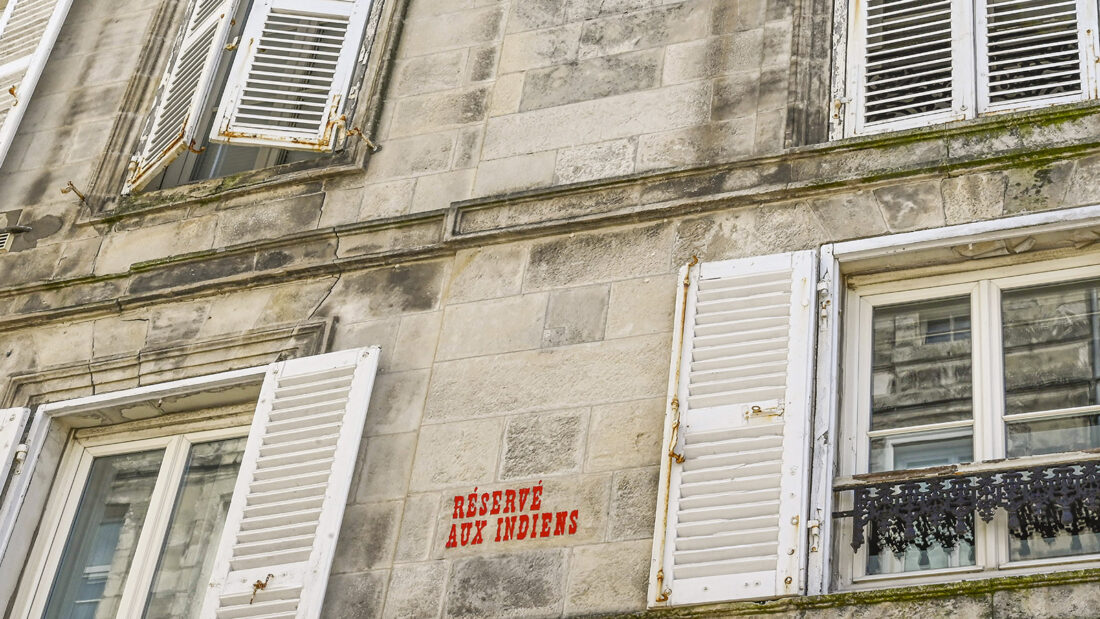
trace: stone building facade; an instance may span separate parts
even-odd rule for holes
[[[0,260],[0,408],[41,408],[329,352],[375,347],[377,367],[320,616],[329,617],[655,616],[874,616],[1057,617],[1094,616],[1100,568],[1092,555],[1014,571],[987,566],[936,578],[862,580],[848,576],[850,518],[814,510],[851,501],[829,484],[860,486],[833,445],[844,446],[847,381],[857,374],[848,292],[907,280],[975,273],[1081,269],[1072,281],[1094,277],[1100,159],[1100,106],[1088,99],[857,136],[844,126],[848,4],[802,0],[375,0],[336,151],[218,177],[125,192],[128,170],[189,5],[175,0],[99,2],[73,0],[0,169],[0,226],[11,236]],[[816,349],[803,431],[783,438],[805,446],[801,521],[794,547],[797,577],[786,593],[668,605],[656,580],[669,473],[670,365],[682,345],[683,265],[810,251],[823,266],[823,248],[845,257],[836,273],[815,265]],[[13,463],[4,508],[13,523],[0,571],[6,612],[21,617],[29,590],[56,500],[53,471],[27,468]],[[900,399],[971,378],[956,358],[970,340],[949,335],[963,328],[940,314],[894,321],[953,357],[948,365],[935,353],[918,369],[875,369],[874,392]],[[172,423],[172,410],[154,398],[149,415],[106,414],[72,436],[144,437]],[[1091,345],[1080,293],[1049,307],[1071,307],[1072,357]],[[909,414],[968,420],[969,383],[957,402]],[[1070,422],[1076,449],[1096,448],[1094,421]],[[1095,392],[1094,361],[1050,354],[1051,362],[1082,369]],[[215,400],[209,416],[241,415],[241,399]],[[30,429],[13,441],[36,449]],[[1098,404],[1087,392],[1072,407]],[[903,347],[886,351],[905,364]]]

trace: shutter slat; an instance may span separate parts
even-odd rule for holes
[[[692,283],[685,297],[683,350],[670,375],[680,377],[675,389],[679,405],[676,451],[683,456],[682,463],[672,458],[662,473],[669,476],[668,507],[660,566],[671,604],[780,597],[800,593],[799,568],[807,550],[791,518],[803,518],[808,462],[807,432],[813,328],[814,252],[798,252],[719,263],[705,263],[690,273]],[[768,299],[753,312],[748,311],[755,299]]]
[[[277,363],[265,379],[215,561],[201,616],[233,617],[254,619],[284,612],[299,619],[312,619],[319,616],[354,467],[378,360],[378,348],[347,351]],[[265,589],[244,596],[245,589],[255,581],[268,582]],[[331,406],[336,402],[344,403],[338,423],[332,421]],[[318,415],[318,405],[329,407]]]
[[[1079,37],[1079,19],[1077,2],[1073,1],[1052,3],[1045,0],[1010,0],[985,4],[985,29],[979,51],[985,54],[989,67],[987,84],[988,98],[983,104],[1001,109],[1024,103],[1032,104],[1045,98],[1076,96],[1084,96]]]
[[[29,408],[10,408],[8,409],[0,409],[0,490],[4,489],[9,474],[12,470],[17,449],[22,438],[25,427],[30,415]]]
[[[4,76],[0,82],[0,160],[2,166],[23,116],[30,103],[38,82],[69,10],[72,0],[9,0],[0,15],[0,76]],[[14,99],[8,91],[10,87],[14,89]]]
[[[335,125],[346,105],[347,93],[370,9],[370,0],[335,1],[263,0],[255,3],[249,15],[241,46],[246,52],[237,55],[218,111],[218,120],[211,136],[212,141],[303,150],[330,150],[334,147]]]

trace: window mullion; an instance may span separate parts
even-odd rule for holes
[[[118,619],[137,619],[143,615],[147,598],[169,523],[173,506],[186,466],[191,444],[184,436],[175,436],[167,446],[163,462],[150,501],[148,513],[137,543],[135,558],[120,601]]]

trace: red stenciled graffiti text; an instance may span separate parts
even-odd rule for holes
[[[465,522],[455,522],[451,525],[446,548],[480,545],[489,540],[496,542],[544,538],[577,534],[579,510],[561,510],[543,509],[543,487],[540,479],[539,484],[529,487],[482,492],[475,487],[472,493],[453,496],[452,520]]]

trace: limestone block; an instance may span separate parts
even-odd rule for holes
[[[1006,170],[1006,188],[1004,202],[1005,214],[1043,210],[1060,207],[1067,193],[1074,169],[1074,161],[1063,161],[1044,166],[1031,168],[1015,168]]]
[[[566,615],[585,615],[597,612],[627,612],[645,610],[649,573],[649,561],[651,550],[651,541],[640,540],[579,547],[572,550],[569,572],[569,582],[565,610]]]
[[[1097,203],[1096,188],[1100,186],[1100,156],[1094,155],[1076,160],[1072,180],[1069,185],[1063,202],[1064,206],[1077,206]]]
[[[343,274],[330,295],[317,311],[321,315],[334,315],[349,323],[395,316],[407,313],[429,311],[437,307],[449,266],[446,261],[421,262]]]
[[[870,617],[886,619],[910,619],[916,617],[964,617],[968,619],[991,619],[1003,616],[993,610],[989,595],[964,596],[921,600],[892,601],[873,604],[856,604],[819,608],[805,609],[800,617],[819,619],[862,619]]]
[[[475,169],[465,169],[425,176],[421,176],[417,179],[410,212],[421,212],[447,208],[454,202],[464,200],[470,197],[474,179]]]
[[[434,561],[425,563],[398,565],[393,568],[386,599],[383,617],[391,618],[418,617],[438,617],[442,607],[444,588],[449,567],[448,563],[443,561]]]
[[[410,58],[396,69],[397,76],[392,94],[393,96],[400,97],[456,88],[460,85],[467,61],[468,52],[465,48]]]
[[[668,272],[670,227],[661,224],[545,240],[532,246],[524,287],[528,290],[573,286],[639,277]]]
[[[399,99],[389,129],[389,135],[393,138],[441,131],[456,126],[481,121],[487,116],[489,89],[486,85],[469,88],[421,95]]]
[[[559,550],[546,550],[488,557],[476,557],[454,561],[451,565],[444,614],[449,617],[469,617],[557,615],[562,607],[566,553]]]
[[[762,70],[760,76],[759,94],[757,105],[759,110],[773,110],[787,107],[788,103],[789,88],[788,84],[789,78],[789,68],[787,64],[768,66]]]
[[[394,369],[391,362],[399,323],[397,319],[387,319],[351,323],[347,324],[337,323],[333,344],[333,350],[342,350],[367,346],[381,346],[380,367],[385,371],[390,371]]]
[[[1096,616],[1096,610],[1100,603],[1100,592],[1093,582],[1085,584],[1013,589],[993,592],[992,615],[998,619],[1067,619],[1076,618],[1083,619]]]
[[[471,50],[466,71],[468,82],[483,82],[491,79],[495,76],[500,53],[500,48],[496,45],[484,45]]]
[[[923,181],[923,182],[876,188],[873,193],[881,208],[884,219],[891,232],[898,232],[942,226],[945,224],[945,217],[943,199],[939,181]]]
[[[106,237],[95,262],[94,274],[102,274],[124,272],[133,263],[212,248],[218,218],[211,215],[200,218],[174,222],[131,231],[114,232]]]
[[[545,28],[562,24],[567,0],[513,0],[511,4],[507,29],[509,33]]]
[[[525,111],[595,99],[656,87],[660,84],[662,49],[654,49],[601,57],[529,71],[526,76],[520,110]]]
[[[509,418],[505,425],[504,442],[500,478],[506,480],[532,478],[579,471],[588,422],[588,417],[584,409],[555,413],[528,414]]]
[[[94,322],[87,321],[54,326],[40,327],[32,332],[31,336],[39,367],[46,367],[77,362],[91,358],[93,349],[94,333]]]
[[[430,366],[434,359],[442,322],[442,312],[430,312],[432,313],[414,314],[403,317],[395,344],[391,368],[396,371],[411,369],[426,368]]]
[[[700,124],[709,117],[711,93],[709,83],[697,82],[519,113],[489,119],[486,132],[484,158],[491,159],[605,141]]]
[[[473,190],[473,196],[498,195],[547,186],[553,183],[556,151],[544,151],[525,155],[511,156],[502,159],[484,160],[479,164]]]
[[[755,149],[756,126],[755,115],[741,118],[641,136],[639,140],[638,171],[721,162],[750,156]]]
[[[326,189],[322,210],[317,224],[319,228],[324,228],[357,222],[359,221],[359,215],[366,193],[362,186],[355,187]]]
[[[543,348],[603,340],[605,330],[610,286],[604,285],[554,291],[550,296],[541,344]]]
[[[323,192],[305,196],[298,196],[231,209],[223,212],[219,217],[216,232],[214,236],[214,247],[230,246],[255,240],[276,238],[316,228],[325,196]]]
[[[396,181],[377,183],[367,185],[357,190],[347,190],[360,192],[362,199],[356,221],[368,221],[374,219],[392,217],[404,214],[409,211],[416,179],[405,179]]]
[[[581,24],[568,24],[563,26],[513,34],[504,37],[498,67],[498,73],[505,74],[569,62],[575,59],[578,51],[581,28]]]
[[[501,0],[450,0],[446,3],[428,2],[412,2],[408,10],[407,18],[411,19],[449,14],[500,4]]]
[[[458,303],[518,294],[521,288],[524,268],[528,257],[529,246],[525,244],[508,244],[481,247],[461,250],[457,252],[452,273],[452,280],[448,288],[449,294],[448,303]]]
[[[858,191],[853,193],[834,195],[809,201],[810,208],[816,215],[832,239],[839,240],[872,236],[887,233],[887,227],[873,194],[868,191]]]
[[[345,509],[339,536],[341,543],[337,545],[331,571],[334,574],[363,571],[373,569],[388,567],[392,562],[402,507],[402,501],[392,501],[381,503],[372,503],[360,505],[348,505]]]
[[[764,30],[760,27],[717,37],[702,38],[668,46],[666,50],[663,72],[663,83],[667,85],[682,83],[704,78],[708,78],[731,72],[757,71],[761,64],[763,50]]]
[[[150,322],[147,336],[146,345],[151,347],[191,340],[196,337],[207,317],[210,306],[210,301],[200,301],[168,305],[162,305],[149,310]]]
[[[114,317],[105,318],[95,321],[92,332],[93,341],[92,352],[92,357],[106,357],[126,353],[135,354],[143,348],[147,333],[148,321],[138,315],[129,319]]]
[[[433,16],[406,20],[399,50],[400,57],[407,58],[455,48],[462,48],[497,39],[500,34],[504,17],[504,7],[489,6],[488,7]]]
[[[718,3],[715,9],[713,20],[713,29],[716,34],[742,31],[760,28],[764,25],[768,6],[767,0],[735,0]]]
[[[419,427],[429,382],[429,373],[426,369],[392,373],[380,373],[376,378],[367,414],[365,434],[369,436],[388,435],[415,430]]]
[[[515,113],[519,108],[523,92],[523,86],[525,78],[525,73],[518,72],[500,75],[494,83],[489,108],[489,117],[495,117]]]
[[[407,177],[446,171],[450,165],[455,146],[455,135],[451,133],[431,133],[402,139],[386,140],[385,147],[372,156],[368,165],[365,177],[369,182],[377,182],[402,177]]]
[[[405,500],[399,536],[394,559],[396,563],[427,560],[430,556],[435,535],[435,526],[441,511],[441,495],[437,493],[409,494]]]
[[[103,238],[89,238],[64,242],[62,251],[51,279],[64,279],[88,275],[92,274],[97,255],[101,249]]]
[[[559,150],[555,164],[555,176],[558,183],[566,184],[608,178],[630,174],[634,171],[637,143],[636,139],[620,139],[597,144],[586,145],[573,148],[566,148]]]
[[[785,145],[786,121],[786,109],[775,110],[759,112],[756,117],[756,133],[754,147],[754,154],[763,155],[777,153],[783,149]]]
[[[366,572],[334,575],[329,578],[321,617],[338,617],[346,619],[373,619],[381,616],[390,570],[375,570]]]
[[[769,21],[764,26],[763,52],[766,62],[774,64],[786,64],[791,55],[792,33],[792,22],[785,16],[779,16],[779,20]],[[769,13],[773,6],[780,6],[789,11],[789,2],[776,3],[778,4],[769,3]],[[768,19],[773,19],[770,14]]]
[[[362,441],[361,456],[362,463],[358,471],[359,478],[354,495],[354,502],[361,503],[404,498],[407,488],[416,445],[417,436],[415,432],[377,436]]]
[[[664,46],[703,37],[710,32],[710,2],[688,1],[682,3],[598,19],[585,22],[580,41],[580,57],[585,58],[615,54],[633,50]]]
[[[474,486],[495,478],[496,466],[498,461],[501,419],[484,419],[480,420],[422,426],[420,433],[410,487],[411,492],[421,492],[459,485]]]
[[[475,167],[479,164],[484,128],[481,124],[461,129],[458,134],[453,166],[456,170]]]
[[[437,363],[434,368],[426,406],[426,417],[431,420],[460,419],[533,411],[563,409],[642,398],[663,396],[666,390],[669,343],[667,335],[657,335],[606,341],[602,343],[522,352]]]
[[[671,331],[677,292],[679,288],[677,275],[675,273],[616,282],[611,285],[608,310],[607,324],[605,338],[627,337],[653,333],[663,333]]]
[[[724,76],[716,80],[713,103],[712,116],[715,120],[725,120],[750,115],[756,113],[760,75],[759,71],[742,71]]]
[[[43,281],[49,279],[55,271],[59,260],[64,252],[64,243],[54,243],[48,245],[18,252],[0,253],[0,281],[3,281],[5,286],[15,286],[36,281]]]
[[[665,414],[665,401],[662,397],[592,407],[585,466],[585,471],[609,471],[627,468],[658,465],[660,456]]]
[[[611,506],[608,527],[608,540],[643,539],[652,539],[657,495],[657,487],[659,476],[659,465],[650,467],[615,472],[612,482]]]
[[[436,357],[440,360],[446,360],[536,348],[541,344],[547,305],[547,294],[530,294],[449,306],[445,309],[438,351]]]

